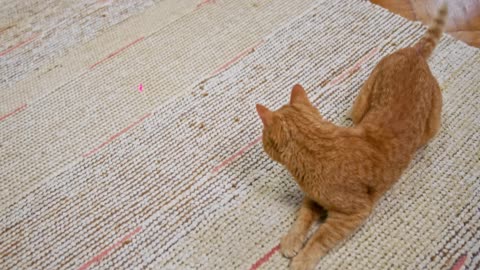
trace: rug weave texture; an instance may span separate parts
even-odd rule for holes
[[[224,48],[213,69],[196,63],[202,71],[185,75],[179,70],[179,83],[166,68],[158,45],[165,42],[161,33],[178,33],[185,26],[193,26],[211,15],[226,16],[222,8],[243,10],[232,1],[225,1],[183,17],[174,25],[163,28],[140,43],[136,50],[128,50],[90,72],[74,76],[57,90],[23,108],[0,122],[0,185],[2,192],[0,215],[0,269],[287,269],[288,261],[278,253],[278,241],[290,228],[303,195],[286,170],[269,159],[263,152],[259,138],[262,126],[255,112],[256,102],[276,109],[288,101],[291,87],[300,82],[307,90],[310,98],[326,118],[340,125],[351,125],[345,116],[364,81],[382,57],[400,48],[414,44],[425,33],[425,28],[363,1],[320,0],[293,20],[284,21],[277,19],[281,12],[272,14],[271,22],[279,27],[275,30],[261,24],[258,16],[256,32],[240,49]],[[478,269],[480,265],[480,119],[480,51],[445,35],[429,61],[433,73],[439,81],[443,95],[442,127],[439,135],[418,153],[400,180],[382,199],[367,222],[351,237],[321,260],[318,269],[450,269],[461,261],[462,269]],[[124,93],[125,85],[136,84],[138,77],[145,87],[144,92]],[[183,69],[193,72],[185,58],[177,58]],[[238,25],[229,29],[231,38],[241,32]],[[289,4],[277,4],[278,10],[294,8]],[[207,37],[196,44],[208,42]]]
[[[255,6],[249,2],[231,0],[199,7],[192,6],[190,11],[170,23],[164,21],[164,6],[155,7],[136,17],[83,46],[70,49],[70,53],[54,61],[49,72],[35,73],[20,81],[14,86],[1,91],[5,98],[0,97],[0,139],[4,142],[0,154],[0,181],[0,202],[0,210],[18,199],[24,192],[33,189],[47,177],[82,158],[89,155],[146,117],[163,101],[191,90],[192,85],[219,71],[234,58],[252,48],[288,18],[297,16],[311,6],[312,1],[273,1]],[[13,51],[1,60],[8,64],[14,55],[30,48],[26,46]],[[145,91],[140,93],[138,89],[141,83]],[[156,19],[162,23],[154,23]]]

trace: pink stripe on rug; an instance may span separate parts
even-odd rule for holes
[[[141,119],[133,123],[114,135],[112,136],[106,141],[97,147],[86,153],[81,156],[85,157],[88,157],[95,153],[106,145],[114,140],[121,135],[126,132],[133,127],[137,125],[143,121],[151,115],[151,113],[144,115]]]
[[[280,249],[280,245],[277,245],[268,252],[261,258],[253,264],[250,268],[250,270],[254,270],[258,269],[261,265],[265,263]]]
[[[330,85],[335,85],[339,83],[344,80],[352,74],[359,70],[364,63],[365,63],[371,58],[379,51],[379,47],[374,47],[371,51],[361,58],[351,67],[342,72],[342,73],[333,79],[327,84]]]
[[[144,37],[140,37],[140,38],[130,43],[114,52],[109,55],[103,59],[99,61],[91,66],[90,65],[90,70],[91,70],[98,65],[105,62],[106,61],[117,55],[128,48],[141,41],[145,38]]]
[[[91,259],[82,265],[78,270],[85,270],[95,263],[98,263],[108,255],[114,250],[120,247],[126,242],[131,239],[131,238],[142,230],[142,227],[139,226],[134,230],[128,234],[111,246],[102,251]]]
[[[27,107],[27,104],[23,104],[23,105],[17,108],[13,111],[9,113],[2,116],[0,116],[0,121],[2,121],[11,116],[23,110]]]
[[[15,45],[0,52],[0,57],[5,55],[22,46],[24,46],[30,43],[35,40],[38,36],[38,34],[34,34],[34,35],[26,40],[22,41]]]
[[[237,152],[233,155],[223,161],[217,166],[213,168],[212,172],[215,173],[217,172],[224,167],[225,167],[231,163],[235,160],[239,158],[242,154],[251,148],[260,141],[261,141],[262,137],[258,137],[247,145],[242,148]]]
[[[210,3],[214,4],[217,2],[214,0],[204,0],[202,1],[198,4],[197,5],[195,9],[196,10],[204,6],[205,5],[210,4]]]
[[[463,265],[464,267],[465,262],[467,258],[467,255],[462,255],[464,256],[459,257],[455,263],[452,267],[451,270],[460,270]]]
[[[258,42],[257,43],[243,51],[237,55],[232,59],[218,68],[214,71],[213,70],[212,76],[214,76],[223,71],[227,69],[228,67],[237,62],[246,55],[252,51],[257,47],[263,43],[264,42],[263,40]]]

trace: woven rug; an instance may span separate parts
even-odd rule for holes
[[[311,6],[312,1],[296,0],[287,2],[280,0],[261,3],[232,0],[219,2],[201,2],[191,7],[186,14],[175,19],[162,17],[168,13],[170,17],[186,12],[181,1],[176,7],[177,13],[170,14],[165,9],[172,5],[171,1],[163,2],[86,44],[72,48],[63,57],[55,58],[40,71],[36,71],[0,93],[0,139],[3,143],[0,152],[0,210],[40,183],[47,177],[93,153],[128,129],[136,125],[148,115],[163,101],[174,95],[190,92],[192,85],[220,71],[250,50],[277,27],[302,13]],[[18,56],[39,44],[31,43],[10,52],[0,59],[7,66]],[[49,55],[41,50],[40,55]],[[139,92],[140,84],[144,90]]]
[[[254,108],[257,102],[276,108],[288,101],[289,89],[296,83],[302,83],[323,115],[337,124],[351,125],[344,117],[363,82],[381,58],[399,48],[415,43],[425,31],[423,27],[363,1],[320,0],[304,13],[288,23],[276,20],[278,30],[251,43],[254,48],[232,54],[232,59],[210,70],[202,64],[188,63],[189,54],[173,63],[162,62],[158,46],[166,44],[160,31],[136,45],[137,50],[128,50],[89,72],[82,73],[43,98],[27,100],[28,106],[0,120],[0,175],[2,191],[0,214],[0,269],[286,269],[289,262],[278,253],[279,238],[289,229],[303,196],[287,172],[264,154],[260,144],[261,125]],[[480,164],[479,160],[480,54],[477,50],[445,35],[430,60],[430,65],[442,88],[444,100],[442,119],[443,125],[438,137],[418,152],[415,159],[398,183],[386,194],[364,226],[355,234],[321,260],[318,269],[478,269],[480,265]],[[182,82],[170,83],[176,79],[169,69],[176,64],[192,74],[198,65],[202,70],[191,75],[180,75]],[[141,82],[145,90],[125,93],[120,90]],[[211,26],[202,33],[213,33],[194,45],[200,46],[216,36]],[[205,8],[190,16],[204,18],[216,12]],[[227,8],[236,2],[222,1],[217,8]],[[187,16],[187,25],[192,27],[200,22]],[[248,28],[229,33],[232,38]],[[172,27],[171,33],[178,33],[180,28]],[[262,29],[260,16],[255,23]],[[288,9],[294,6],[278,4]],[[199,83],[185,84],[193,80]]]

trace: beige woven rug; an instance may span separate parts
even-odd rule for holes
[[[99,41],[114,40],[115,33],[133,21],[142,26],[140,16],[154,11],[156,4],[84,45],[67,48],[59,63],[67,63],[53,75],[37,75],[25,63],[17,81],[2,91],[0,122],[0,269],[286,269],[288,261],[278,254],[278,241],[292,223],[302,195],[286,171],[267,158],[258,140],[262,128],[253,108],[257,101],[276,108],[287,101],[290,87],[301,82],[323,114],[338,124],[351,124],[343,119],[361,85],[377,62],[386,54],[415,42],[425,32],[422,27],[362,1],[320,0],[295,20],[286,19],[293,11],[302,12],[312,3],[304,1],[225,1],[204,2],[156,31],[139,32],[139,37],[117,46],[91,62],[74,61],[76,52],[107,51]],[[443,126],[439,136],[421,151],[399,182],[383,199],[365,225],[347,241],[322,259],[318,269],[478,269],[480,265],[480,165],[479,161],[480,51],[445,36],[429,62],[442,87],[444,97]],[[1,58],[2,67],[16,60]],[[1,74],[20,74],[9,69]],[[142,93],[136,88],[143,84]]]
[[[264,2],[253,2],[232,0],[219,2],[201,2],[197,4],[175,3],[171,1],[162,2],[143,13],[126,21],[111,31],[81,46],[67,47],[65,55],[52,59],[49,53],[42,50],[50,41],[46,38],[19,47],[0,58],[7,71],[1,73],[13,72],[17,58],[35,51],[40,59],[47,59],[44,66],[1,92],[0,98],[0,139],[4,142],[0,154],[0,210],[11,202],[15,202],[22,193],[36,187],[44,178],[89,155],[118,133],[136,124],[169,97],[190,91],[193,84],[222,69],[236,58],[243,55],[281,24],[298,15],[311,6],[312,1],[295,0],[286,2],[281,0]],[[30,61],[22,60],[22,68],[29,71]],[[70,27],[78,28],[69,32],[84,31],[80,24]],[[171,5],[179,12],[168,13]],[[144,90],[140,94],[138,88],[141,83]],[[93,14],[89,20],[97,21]],[[130,2],[124,1],[127,10]],[[123,4],[115,2],[113,6]]]

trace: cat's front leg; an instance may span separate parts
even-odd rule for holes
[[[280,246],[280,250],[283,255],[288,258],[292,258],[299,252],[302,247],[307,235],[310,228],[314,221],[318,219],[324,210],[319,206],[312,200],[305,196],[298,214],[297,218],[289,231],[287,235],[282,238]]]
[[[314,270],[320,260],[328,251],[358,228],[368,216],[370,212],[370,209],[365,209],[354,214],[346,214],[334,211],[329,211],[326,221],[321,225],[308,242],[305,247],[292,261],[290,267],[293,270]]]

